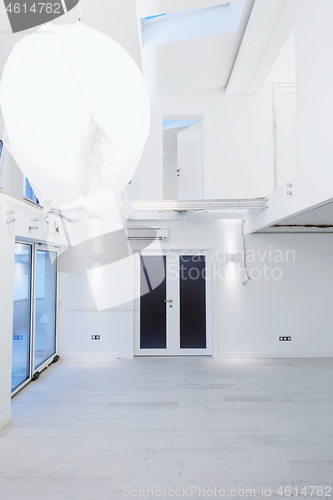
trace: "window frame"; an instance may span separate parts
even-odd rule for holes
[[[20,238],[16,238],[14,243],[18,243],[31,246],[32,248],[31,270],[30,309],[30,348],[29,371],[29,378],[10,393],[12,398],[29,383],[30,383],[36,373],[40,373],[52,363],[58,351],[58,328],[59,322],[58,318],[59,304],[58,281],[58,272],[56,272],[56,303],[55,326],[55,353],[51,355],[51,356],[35,369],[35,336],[36,314],[36,280],[37,258],[37,250],[40,250],[54,252],[58,255],[58,247],[52,245],[48,246],[37,241],[31,241]]]

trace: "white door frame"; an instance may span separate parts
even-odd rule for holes
[[[45,368],[50,365],[54,358],[57,354],[58,350],[58,299],[58,273],[56,269],[56,300],[55,323],[55,353],[50,356],[50,357],[37,367],[35,369],[35,345],[36,323],[36,310],[37,306],[36,297],[36,283],[37,261],[37,250],[51,252],[56,254],[56,260],[58,257],[58,248],[51,245],[43,244],[39,243],[35,243],[34,247],[34,276],[33,299],[33,340],[32,361],[31,359],[32,367],[32,374],[39,373]]]
[[[165,255],[167,259],[166,300],[172,300],[172,309],[167,302],[167,345],[166,349],[140,349],[140,299],[138,299],[138,305],[135,309],[134,320],[134,356],[187,356],[200,355],[213,356],[213,292],[212,288],[213,284],[211,275],[212,271],[212,250],[194,249],[190,250],[180,249],[169,251],[163,248],[162,251],[146,250],[142,251],[143,256]],[[179,255],[204,255],[206,258],[206,335],[207,344],[205,349],[181,349],[179,344],[180,342],[180,319],[179,274]],[[171,281],[170,274],[171,270],[168,266],[172,254],[177,256],[177,260],[173,263],[177,265],[177,278]],[[135,286],[136,291],[139,292],[140,288],[140,268],[138,264],[134,274]]]

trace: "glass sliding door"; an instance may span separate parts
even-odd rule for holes
[[[56,353],[56,314],[57,292],[57,273],[54,267],[56,260],[56,253],[45,250],[37,249],[36,256],[35,316],[34,355],[34,368],[35,370]]]
[[[14,305],[13,328],[12,365],[12,392],[30,378],[30,373],[31,365],[30,361],[31,353],[31,299],[32,277],[32,246],[28,244],[16,243],[15,246],[14,286]]]
[[[57,302],[57,290],[56,251],[51,251],[45,246],[35,243],[16,242],[15,246],[13,330],[12,365],[12,394],[14,394],[33,378],[35,373],[44,369],[56,353],[56,324]]]

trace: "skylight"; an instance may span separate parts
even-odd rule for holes
[[[232,33],[237,31],[244,7],[245,0],[238,1],[208,8],[202,8],[176,12],[159,14],[145,17],[141,19],[142,29],[142,46],[159,45],[206,37]]]
[[[183,119],[185,120],[163,120],[163,130],[167,130],[177,128],[188,127],[193,125],[199,122],[201,120],[187,120]]]
[[[165,14],[153,15],[155,16],[150,16],[143,18],[145,22],[146,25],[147,23],[151,22],[155,22],[151,20],[157,20],[155,19],[159,18],[163,16],[165,16],[168,14],[163,13]]]

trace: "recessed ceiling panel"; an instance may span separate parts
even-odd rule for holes
[[[158,45],[144,45],[142,50],[144,75],[152,96],[158,97],[183,94],[192,92],[205,91],[213,89],[223,89],[226,85],[231,72],[254,4],[254,0],[241,0],[221,8],[225,13],[234,11],[241,15],[232,27],[229,32],[222,34],[216,34],[212,30],[209,36],[193,37],[193,30],[189,30],[187,38],[180,41],[172,41],[170,36],[169,42]],[[204,10],[215,12],[215,8]],[[161,21],[156,21],[157,26]]]
[[[188,40],[236,32],[241,18],[245,2],[245,0],[240,0],[237,2],[224,4],[208,8],[192,9],[192,10],[161,14],[147,17],[141,19],[142,33],[142,45],[160,45],[178,42]]]

